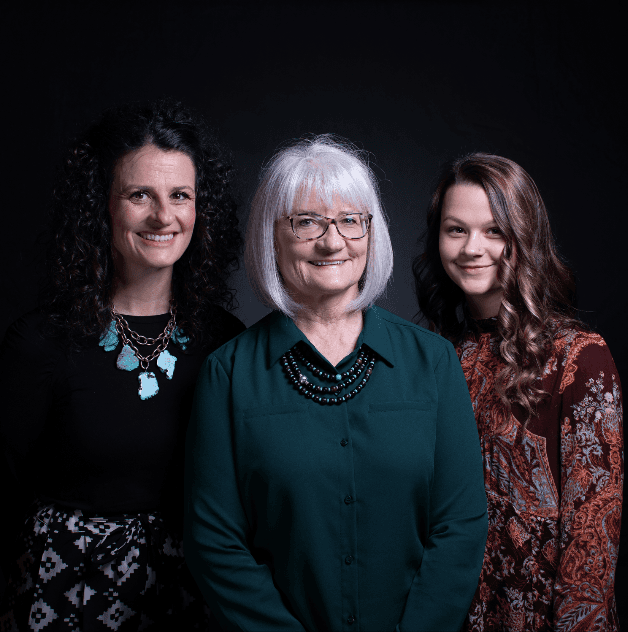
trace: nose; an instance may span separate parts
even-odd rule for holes
[[[174,214],[170,204],[166,201],[157,198],[153,203],[152,215],[156,222],[163,226],[169,226],[174,220]]]
[[[324,249],[330,252],[337,252],[341,250],[345,247],[345,239],[340,234],[335,224],[330,223],[328,228],[324,235],[317,240],[316,243],[317,247]]]
[[[485,247],[482,236],[479,231],[472,231],[468,236],[463,245],[462,252],[470,256],[479,256],[485,253]]]

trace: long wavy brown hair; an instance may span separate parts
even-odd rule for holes
[[[456,344],[461,341],[467,331],[469,318],[464,293],[448,276],[441,262],[439,250],[439,238],[442,204],[448,188],[456,184],[478,185],[486,192],[494,219],[505,239],[498,279],[503,289],[503,299],[497,318],[500,354],[506,365],[496,378],[497,389],[503,403],[509,411],[515,403],[525,410],[526,424],[546,394],[540,387],[540,380],[557,332],[566,327],[583,328],[572,306],[575,288],[572,272],[559,257],[551,230],[545,205],[532,178],[515,162],[493,154],[473,153],[445,165],[431,199],[427,217],[427,229],[424,237],[425,251],[414,260],[413,270],[419,307],[431,330],[436,331]]]

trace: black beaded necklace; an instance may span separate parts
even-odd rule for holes
[[[373,370],[376,360],[375,355],[369,350],[361,347],[355,364],[346,372],[333,374],[326,372],[319,368],[311,361],[307,359],[299,349],[295,346],[282,356],[281,363],[289,381],[299,393],[317,403],[324,405],[340,404],[349,400],[357,395],[364,387],[368,381]],[[295,355],[313,375],[333,383],[331,386],[323,386],[312,384],[301,371],[294,357]],[[340,391],[353,384],[360,380],[354,389],[344,395],[339,395]],[[328,398],[320,395],[330,395]]]

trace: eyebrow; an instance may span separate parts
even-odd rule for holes
[[[443,218],[442,217],[442,222],[451,221],[460,224],[464,226],[468,226],[468,224],[459,218],[454,216],[449,215]],[[482,227],[493,226],[493,225],[497,226],[496,220],[492,219],[491,221],[481,224]]]
[[[134,189],[148,191],[153,191],[156,189],[150,186],[138,184],[129,184],[121,189],[121,191],[126,192],[126,191]],[[195,190],[194,188],[187,185],[181,185],[179,186],[172,187],[171,191],[176,191],[189,190],[194,192]]]
[[[302,214],[315,215],[322,217],[325,217],[321,212],[313,210],[302,209],[298,209],[293,213],[298,215]],[[341,211],[337,216],[343,215],[364,214],[363,212],[355,210],[350,211]]]

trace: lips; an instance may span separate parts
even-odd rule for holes
[[[174,233],[163,234],[149,233],[139,233],[141,238],[149,241],[162,242],[166,242],[171,241],[174,237]]]
[[[481,266],[467,266],[460,264],[457,263],[456,265],[463,270],[466,271],[470,272],[484,270],[493,266],[495,264],[489,264]]]

